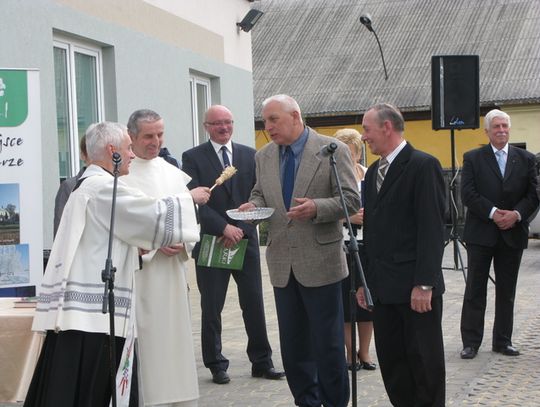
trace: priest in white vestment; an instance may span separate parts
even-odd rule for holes
[[[111,398],[109,348],[109,315],[102,313],[102,301],[104,290],[101,274],[107,255],[114,176],[113,154],[118,153],[122,160],[118,170],[119,175],[125,175],[134,156],[125,126],[108,122],[96,124],[87,134],[87,151],[91,163],[72,193],[66,205],[39,292],[39,297],[33,324],[34,330],[47,332],[45,340],[24,406],[41,407],[73,406],[108,407]],[[117,366],[128,331],[133,331],[134,270],[138,268],[138,248],[149,250],[182,242],[196,242],[199,237],[195,216],[194,203],[205,204],[209,197],[209,190],[185,191],[157,199],[128,186],[119,178],[118,182],[114,232],[112,243],[112,262],[115,269],[115,330]],[[138,406],[136,373],[127,388],[130,406]],[[131,371],[136,372],[136,363]]]
[[[139,373],[141,404],[145,406],[189,407],[196,406],[199,394],[186,275],[186,263],[193,246],[190,242],[150,251],[142,256],[142,268],[135,273],[137,290],[135,303],[137,316]],[[134,111],[128,122],[128,132],[132,140],[132,147],[135,157],[131,164],[130,172],[123,181],[151,196],[157,198],[188,191],[187,185],[191,178],[185,173],[158,156],[163,142],[164,126],[163,119],[154,111],[145,109]]]

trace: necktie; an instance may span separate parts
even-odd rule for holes
[[[286,146],[284,157],[285,163],[283,175],[282,190],[284,204],[287,210],[289,210],[294,186],[295,172],[295,161],[294,154],[290,146]]]
[[[231,165],[230,162],[227,152],[227,148],[226,146],[222,146],[221,149],[223,165],[224,169],[225,168]]]
[[[506,160],[505,151],[503,150],[499,150],[495,153],[497,161],[502,177],[503,176],[504,177],[505,172]]]
[[[389,164],[386,158],[381,158],[378,168],[377,179],[376,185],[377,187],[377,192],[379,192],[384,180]]]

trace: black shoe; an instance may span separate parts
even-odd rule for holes
[[[371,371],[376,370],[376,364],[372,362],[368,362],[360,361],[360,368],[362,369]]]
[[[473,359],[475,358],[477,354],[477,350],[472,347],[468,346],[466,347],[464,347],[460,354],[461,359]]]
[[[361,368],[361,366],[359,362],[355,363],[354,368],[352,364],[353,363],[347,363],[347,368],[349,371],[356,370],[354,371],[359,371]]]
[[[217,370],[219,371],[212,372],[212,381],[217,384],[226,384],[230,382],[230,378],[226,371],[224,370]]]
[[[518,350],[514,347],[511,345],[504,345],[506,346],[499,347],[495,347],[495,346],[492,348],[493,352],[500,353],[506,356],[519,356],[520,354],[519,350]]]
[[[285,372],[281,372],[277,371],[272,367],[265,370],[258,370],[252,369],[252,377],[259,378],[263,378],[271,380],[278,380],[284,377],[285,377]]]

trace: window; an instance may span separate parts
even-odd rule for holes
[[[75,175],[83,164],[80,160],[79,153],[79,141],[89,125],[102,120],[103,105],[102,74],[102,60],[101,49],[69,40],[55,39],[54,44],[54,64],[59,157],[59,172],[62,179]]]
[[[204,143],[209,139],[203,124],[205,111],[210,107],[211,101],[210,86],[211,84],[209,79],[198,76],[191,75],[190,80],[191,111],[192,113],[192,127],[193,141],[195,146]]]

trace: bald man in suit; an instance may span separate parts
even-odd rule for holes
[[[233,277],[238,289],[238,296],[248,340],[247,353],[252,366],[252,376],[273,380],[281,379],[285,373],[274,369],[272,358],[272,351],[267,334],[263,301],[258,234],[255,226],[249,223],[230,219],[225,212],[229,209],[235,208],[247,199],[255,182],[255,149],[232,141],[234,125],[232,112],[226,107],[221,105],[213,105],[205,113],[204,125],[210,137],[209,141],[184,152],[182,158],[183,170],[193,178],[188,187],[212,186],[225,167],[231,164],[239,171],[233,177],[214,190],[207,204],[199,208],[199,215],[201,226],[201,234],[217,235],[228,248],[244,239],[248,240],[243,266],[241,270],[230,270],[196,265],[197,284],[201,295],[201,342],[204,365],[211,371],[213,383],[226,385],[230,380],[227,370],[229,366],[229,360],[223,355],[221,335],[222,331],[221,316],[225,301],[230,278]],[[193,258],[198,259],[200,246],[198,242],[193,251]]]
[[[322,146],[335,142],[338,146],[335,155],[348,211],[355,214],[360,208],[360,200],[348,146],[334,139],[321,135],[304,125],[298,103],[288,95],[276,95],[263,102],[262,115],[266,130],[273,141],[256,154],[257,180],[248,203],[241,206],[241,211],[257,207],[271,207],[276,209],[269,221],[268,244],[266,255],[270,277],[274,290],[279,325],[282,356],[288,383],[297,405],[346,407],[349,397],[347,374],[343,343],[343,312],[341,294],[341,281],[348,275],[343,243],[341,219],[345,216],[340,203],[338,188],[330,167],[329,159],[320,154]]]

